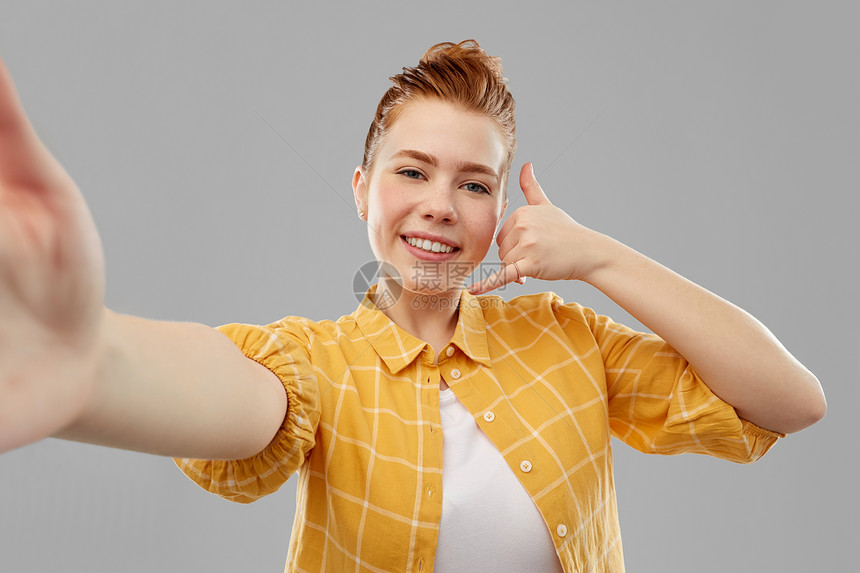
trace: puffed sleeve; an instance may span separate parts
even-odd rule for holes
[[[761,428],[739,417],[733,407],[714,394],[683,357],[663,340],[654,334],[638,332],[584,308],[584,315],[595,337],[605,365],[610,425],[613,435],[640,451],[658,454],[701,453],[741,463],[753,462],[763,456],[784,435]]]
[[[229,461],[211,460],[175,459],[176,464],[193,481],[205,489],[231,501],[242,503],[250,503],[279,489],[302,464],[313,447],[319,416],[319,394],[317,381],[312,369],[307,344],[302,341],[300,336],[290,331],[288,324],[277,323],[266,327],[236,324],[222,326],[218,329],[230,338],[248,358],[255,360],[277,375],[286,390],[288,405],[284,422],[273,439],[265,449],[250,458]]]

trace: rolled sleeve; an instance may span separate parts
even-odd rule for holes
[[[659,454],[701,453],[740,463],[750,463],[760,458],[784,435],[766,430],[740,418],[733,407],[715,395],[683,357],[663,340],[654,334],[638,332],[602,316],[591,314],[588,318],[604,359],[606,376],[610,425],[613,435],[641,452]]]
[[[239,460],[213,460],[175,459],[177,466],[193,481],[203,488],[228,500],[241,503],[250,503],[279,489],[302,464],[315,444],[315,436],[320,414],[318,383],[311,366],[307,344],[284,324],[278,323],[267,327],[236,324],[225,325],[217,328],[232,340],[246,356],[271,370],[281,381],[287,394],[288,404],[285,419],[272,441],[260,452],[248,458]]]

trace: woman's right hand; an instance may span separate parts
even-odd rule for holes
[[[70,177],[38,138],[21,105],[5,64],[0,59],[0,453],[48,436],[72,422],[86,407],[101,353],[104,317],[104,263],[99,237],[83,197]]]

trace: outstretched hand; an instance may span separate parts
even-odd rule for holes
[[[527,163],[521,170],[519,183],[528,204],[515,210],[501,227],[496,240],[499,247],[499,256],[503,267],[491,276],[470,286],[469,291],[473,294],[482,294],[514,282],[523,282],[526,277],[548,280],[573,279],[584,279],[598,263],[595,250],[591,245],[595,233],[575,221],[565,212],[552,204],[535,178],[532,163]]]
[[[69,421],[83,403],[80,379],[89,375],[95,362],[92,357],[103,311],[104,289],[103,256],[97,232],[84,200],[73,181],[42,143],[26,116],[4,62],[0,59],[0,452],[48,435]]]

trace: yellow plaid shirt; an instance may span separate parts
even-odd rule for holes
[[[297,508],[285,571],[319,572],[323,571],[432,572],[442,507],[442,438],[439,403],[440,378],[444,379],[502,455],[542,514],[565,571],[624,571],[613,478],[610,435],[641,451],[660,454],[705,453],[738,462],[751,462],[762,456],[781,436],[738,418],[733,408],[713,394],[675,351],[655,335],[639,333],[550,293],[518,297],[508,302],[496,296],[475,297],[463,291],[456,332],[435,363],[431,347],[398,327],[366,299],[354,313],[331,322],[289,317],[267,326],[229,325],[220,328],[249,357],[271,369],[284,384],[290,402],[284,424],[271,444],[256,456],[240,461],[175,460],[181,469],[200,486],[229,500],[247,504],[278,489],[294,472],[299,471]]]

